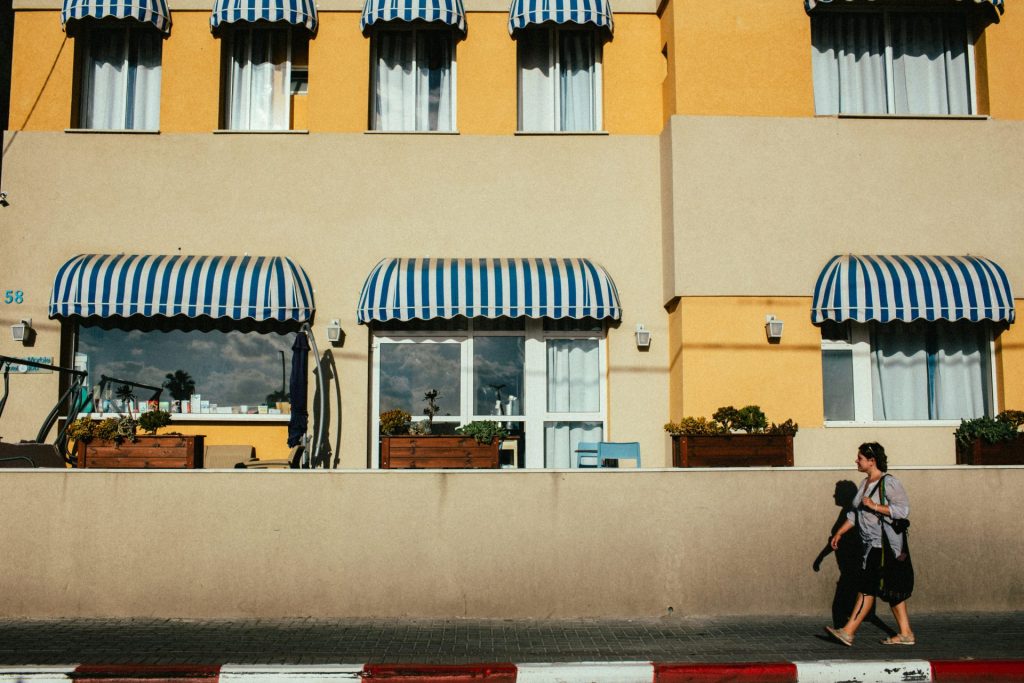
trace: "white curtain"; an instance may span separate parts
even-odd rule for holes
[[[815,110],[818,115],[851,114],[883,114],[887,112],[884,23],[882,13],[826,13],[812,14],[812,58]]]
[[[596,412],[600,410],[600,372],[598,360],[598,340],[548,340],[547,345],[547,379],[548,391],[547,410],[551,413],[561,412],[576,413]]]
[[[895,323],[873,326],[871,334],[873,410],[875,420],[919,420],[938,419],[951,420],[983,416],[989,409],[990,388],[987,333],[984,326],[968,323],[928,323],[919,321],[911,324]]]
[[[968,63],[966,51],[967,35],[962,15],[892,13],[890,17],[893,46],[893,78],[895,94],[895,113],[902,114],[965,115],[970,113],[970,101]]]
[[[545,467],[552,468],[569,468],[575,466],[575,450],[579,442],[597,442],[602,440],[602,422],[547,422],[545,426]]]
[[[158,31],[145,28],[116,27],[91,30],[85,36],[86,43],[81,115],[81,124],[83,128],[111,130],[158,130],[159,124],[162,39]]]
[[[519,131],[555,131],[555,92],[552,86],[553,61],[551,53],[551,31],[545,29],[522,31],[517,40],[517,46],[519,66]]]
[[[287,130],[289,126],[290,108],[289,104],[290,88],[289,32],[285,30],[256,28],[252,29],[236,29],[231,34],[231,52],[229,70],[230,95],[228,127],[233,130]]]
[[[451,70],[453,51],[452,33],[446,30],[419,30],[415,31],[380,31],[375,36],[377,56],[374,91],[374,129],[389,131],[452,131],[452,87]]]
[[[595,67],[594,50],[594,33],[587,31],[561,31],[559,35],[559,55],[560,69],[559,78],[561,113],[560,111],[560,131],[592,131],[596,129],[595,121],[594,74]]]

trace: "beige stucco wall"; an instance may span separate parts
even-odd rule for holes
[[[0,471],[0,516],[7,520],[0,563],[2,617],[420,617],[620,617],[711,614],[828,614],[837,573],[831,558],[816,575],[810,568],[838,512],[831,498],[836,480],[860,480],[850,465],[836,470],[583,472],[209,472]],[[1022,467],[895,470],[909,490],[917,587],[909,606],[913,612],[1024,610],[1024,521],[1017,508],[1024,475]],[[985,505],[949,502],[985,500]]]
[[[171,253],[289,255],[307,270],[315,290],[317,316],[314,326],[320,349],[330,349],[337,363],[342,391],[342,467],[367,466],[369,342],[366,327],[355,324],[355,310],[363,279],[383,257],[587,256],[604,265],[616,281],[624,310],[623,319],[608,335],[609,438],[641,441],[646,465],[665,465],[669,458],[662,430],[667,392],[667,321],[660,303],[659,139],[649,136],[523,137],[394,136],[353,134],[233,135],[198,134],[124,135],[38,132],[7,136],[4,185],[11,205],[0,210],[0,224],[8,237],[3,258],[5,287],[24,290],[27,302],[19,306],[0,304],[0,330],[22,315],[30,316],[39,335],[31,351],[0,335],[0,354],[59,355],[59,325],[46,317],[52,279],[61,263],[77,253]],[[12,393],[0,429],[5,440],[31,437],[57,395],[55,375],[12,377]],[[340,318],[345,334],[344,346],[331,349],[323,330],[331,318]],[[637,351],[632,332],[640,321],[652,330],[654,341],[649,353]],[[100,194],[84,178],[101,178],[114,195]],[[573,192],[565,192],[565,178],[573,178]]]

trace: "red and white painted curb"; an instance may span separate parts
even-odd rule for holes
[[[303,683],[317,681],[421,681],[425,683],[460,683],[465,681],[536,683],[716,683],[751,681],[762,683],[880,683],[996,681],[1024,683],[1024,659],[1018,660],[968,660],[948,661],[902,660],[871,661],[827,660],[799,662],[720,664],[631,662],[532,663],[526,664],[501,663],[456,665],[416,664],[236,665],[130,665],[0,666],[0,683],[55,683],[64,681],[122,683],[156,683],[160,681],[207,683],[218,681],[233,683]]]

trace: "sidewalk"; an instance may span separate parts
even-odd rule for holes
[[[822,631],[828,617],[726,618],[667,617],[624,620],[529,620],[393,619],[184,621],[180,620],[76,620],[42,621],[0,620],[0,664],[8,673],[29,665],[93,665],[94,672],[119,665],[183,665],[195,674],[207,666],[214,678],[221,665],[256,665],[249,672],[272,671],[271,665],[355,665],[374,664],[379,672],[391,665],[488,665],[496,676],[504,665],[549,664],[605,663],[606,677],[593,674],[572,680],[617,680],[612,663],[675,664],[813,663],[836,659],[862,663],[1021,660],[1002,671],[1012,681],[1016,670],[1024,671],[1024,613],[911,615],[918,643],[915,647],[885,647],[877,642],[885,634],[874,625],[864,625],[852,649],[831,642]],[[557,676],[535,680],[571,680]],[[902,680],[933,680],[928,678],[906,677]],[[244,672],[244,666],[223,668]]]

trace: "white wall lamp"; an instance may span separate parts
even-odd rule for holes
[[[31,318],[26,318],[17,323],[11,325],[11,335],[12,341],[20,342],[24,345],[28,345],[31,341],[33,333],[32,322]]]
[[[636,344],[638,349],[649,349],[651,342],[651,332],[647,329],[643,323],[638,323],[635,332]]]
[[[342,330],[339,319],[332,319],[326,328],[328,342],[335,343],[340,342]]]
[[[783,330],[784,322],[773,315],[771,314],[766,315],[765,331],[769,343],[777,343],[781,341]]]

